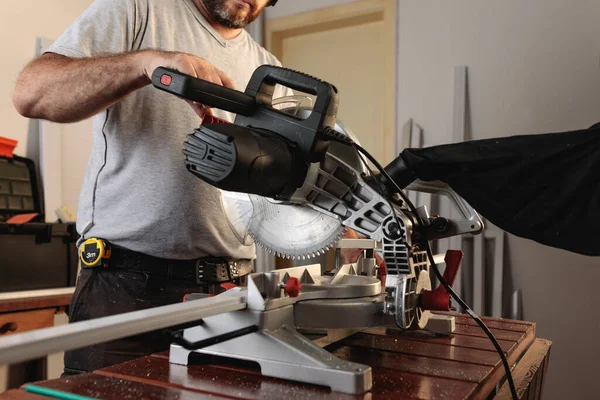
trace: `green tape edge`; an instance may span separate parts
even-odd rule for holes
[[[25,387],[25,391],[32,393],[46,396],[64,400],[97,400],[97,399],[70,393],[48,388],[43,387],[35,385],[30,384]]]

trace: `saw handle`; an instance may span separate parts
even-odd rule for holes
[[[238,114],[247,115],[251,115],[256,108],[256,100],[252,97],[242,92],[209,82],[180,72],[176,70],[163,67],[159,67],[152,73],[152,83],[156,88],[194,102]]]
[[[269,65],[262,65],[254,72],[246,89],[245,93],[254,98],[262,104],[270,104],[277,84],[281,85],[294,90],[317,96],[312,112],[318,114],[331,115],[335,116],[337,112],[337,88],[329,83],[307,74],[286,68]]]
[[[255,70],[246,88],[245,93],[256,100],[259,105],[253,115],[249,116],[237,115],[235,124],[271,131],[291,141],[302,157],[298,162],[297,168],[298,174],[291,179],[295,185],[302,185],[306,176],[306,166],[313,162],[320,162],[324,153],[327,149],[327,142],[321,139],[321,133],[325,127],[333,128],[335,125],[338,107],[338,91],[334,86],[326,82],[306,74],[281,67],[270,65],[263,65]],[[313,107],[306,119],[282,111],[273,107],[273,101],[276,91],[278,85],[317,96]]]
[[[248,91],[259,94],[261,85],[266,84],[273,85],[278,84],[299,91],[317,96],[326,96],[331,95],[332,91],[337,94],[337,89],[332,85],[315,77],[301,72],[286,68],[268,65],[263,65],[256,70],[251,79],[247,88],[246,93],[251,95]]]

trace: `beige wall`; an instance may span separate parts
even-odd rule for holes
[[[316,9],[334,6],[335,5],[353,2],[354,0],[304,0],[300,1],[296,0],[281,0],[275,7],[267,8],[266,15],[265,15],[267,19],[277,18],[295,14]]]
[[[0,127],[0,136],[12,138],[20,141],[15,153],[23,156],[27,154],[27,144],[28,120],[20,116],[14,109],[11,99],[15,81],[21,69],[35,56],[36,46],[36,37],[44,37],[52,39],[56,39],[69,24],[90,4],[93,0],[53,0],[49,1],[31,0],[2,0],[2,12],[0,12],[0,68]],[[48,376],[54,378],[58,377],[62,370],[62,356],[50,356]],[[4,388],[6,383],[5,378],[6,368],[0,365],[0,393]]]
[[[469,0],[399,0],[399,62],[398,121],[400,127],[409,118],[413,118],[424,128],[426,146],[451,141],[453,84],[453,67],[466,64],[469,68],[470,119],[473,139],[528,133],[539,133],[582,128],[600,120],[600,3],[596,0],[503,0],[491,1]],[[581,398],[595,398],[600,390],[600,381],[596,378],[595,358],[600,352],[600,342],[597,337],[600,315],[595,306],[600,303],[600,291],[596,290],[600,276],[600,258],[585,257],[546,247],[509,235],[507,250],[509,269],[507,280],[510,288],[523,290],[524,319],[538,322],[538,335],[554,341],[544,399]],[[339,1],[280,2],[266,17],[273,18],[346,2]]]
[[[55,40],[73,20],[90,4],[93,0],[53,0],[49,1],[31,0],[2,0],[2,12],[0,12],[0,55],[1,59],[0,66],[0,119],[1,122],[0,135],[19,140],[17,154],[26,155],[27,141],[28,121],[20,116],[14,109],[11,98],[16,79],[20,71],[35,54],[36,37],[44,37]]]

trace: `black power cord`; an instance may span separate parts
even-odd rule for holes
[[[472,318],[485,333],[493,344],[500,357],[504,367],[511,394],[514,400],[519,399],[514,382],[511,370],[506,357],[498,341],[490,330],[481,319],[467,304],[451,287],[445,280],[440,272],[434,259],[429,241],[425,240],[423,243],[425,247],[429,261],[436,277],[447,291],[457,302]],[[352,141],[347,137],[336,131],[332,130],[326,130],[323,135],[328,139],[351,146],[356,150],[365,166],[370,171],[378,186],[383,187],[382,183],[376,175],[372,173],[371,169],[362,156],[363,155],[369,159],[386,179],[393,184],[398,193],[415,217],[419,226],[423,227],[423,222],[418,214],[414,205],[397,184],[374,157],[358,144]],[[398,218],[392,206],[392,212],[399,226]]]

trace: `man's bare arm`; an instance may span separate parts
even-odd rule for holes
[[[76,122],[92,116],[104,110],[131,93],[149,84],[152,72],[160,66],[176,69],[187,74],[229,87],[234,87],[231,79],[204,59],[182,53],[147,50],[93,58],[73,58],[51,53],[45,54],[31,62],[22,72],[18,79],[13,95],[13,103],[18,112],[25,117],[50,120],[56,122]],[[191,105],[200,116],[204,110],[197,105]]]

